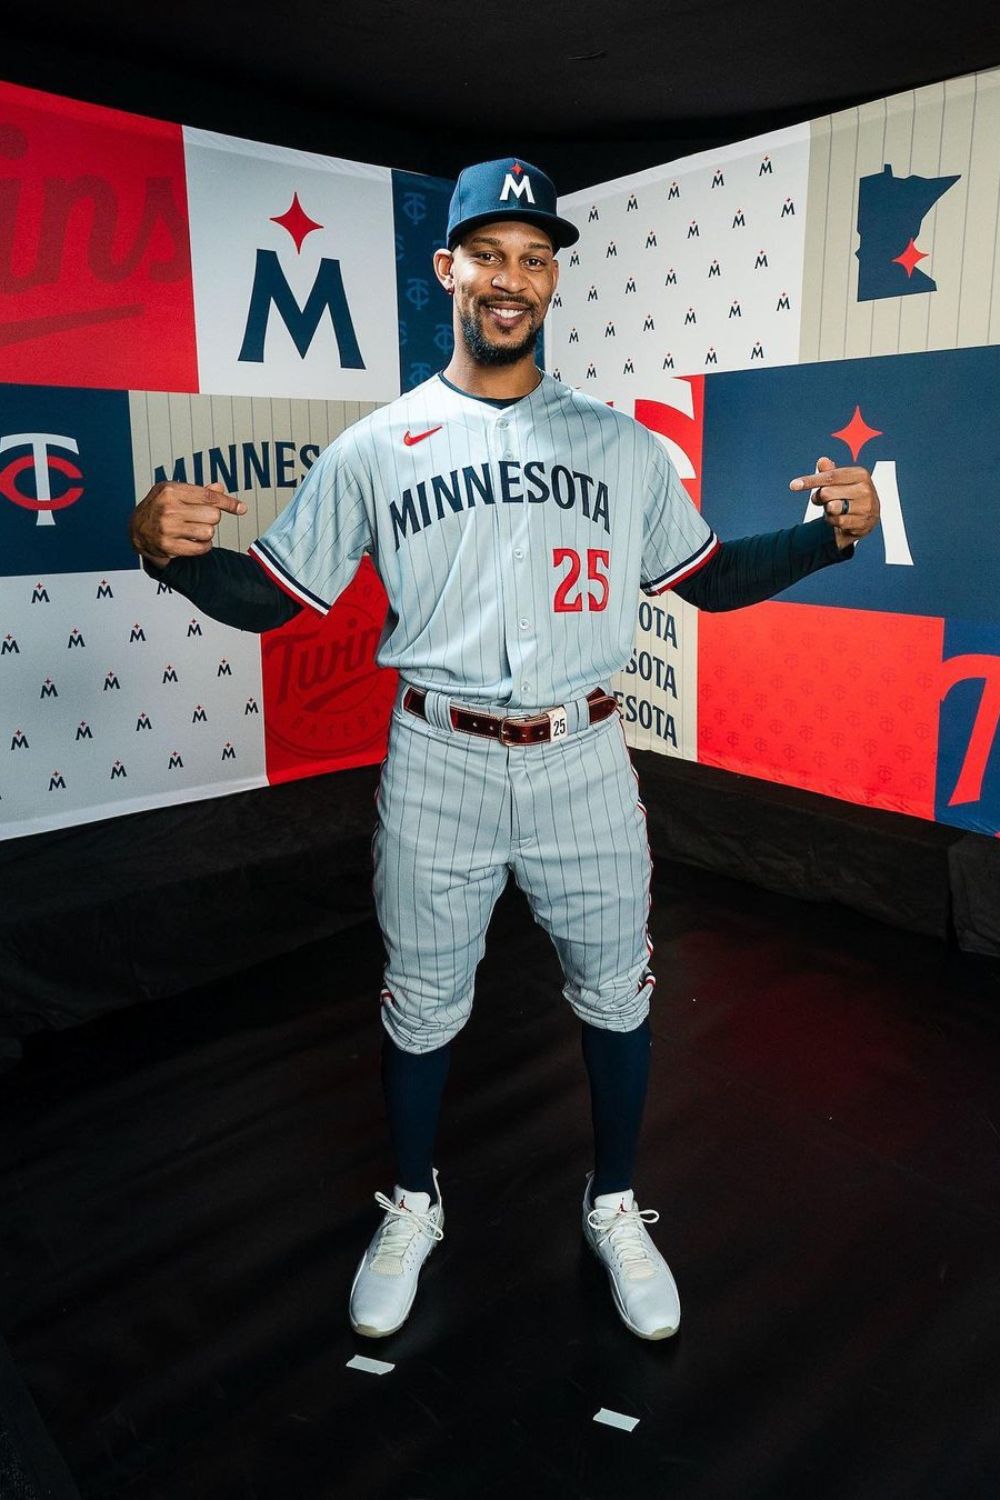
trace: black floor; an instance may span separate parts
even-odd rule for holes
[[[560,999],[554,956],[517,896],[500,902],[480,980],[477,1011],[457,1051],[439,1154],[448,1236],[428,1264],[411,1323],[395,1338],[371,1343],[351,1336],[344,1309],[354,1266],[376,1221],[372,1190],[389,1185],[377,1079],[379,938],[368,926],[221,985],[31,1041],[24,1064],[0,1082],[0,1329],[85,1500],[490,1500],[513,1496],[714,1500],[974,1500],[1000,1493],[1000,969],[825,905],[805,905],[686,870],[660,867],[654,897],[656,1049],[638,1197],[663,1215],[655,1233],[679,1280],[685,1318],[678,1338],[656,1345],[635,1340],[616,1319],[602,1274],[580,1245],[579,1202],[588,1161],[587,1106],[575,1024]],[[593,1423],[600,1407],[640,1419],[632,1434]],[[356,1352],[394,1364],[383,1377],[345,1367]]]

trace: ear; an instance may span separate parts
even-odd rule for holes
[[[433,260],[434,272],[440,284],[450,296],[454,293],[454,280],[453,255],[451,251],[444,249],[439,249],[434,252]]]

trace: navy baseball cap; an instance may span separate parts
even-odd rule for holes
[[[578,228],[556,214],[556,191],[551,179],[540,169],[518,158],[510,157],[465,167],[460,173],[450,203],[447,231],[447,245],[450,250],[463,235],[475,227],[507,218],[536,225],[547,233],[557,249],[574,244],[579,237]]]

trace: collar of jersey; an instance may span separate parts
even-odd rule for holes
[[[544,386],[546,378],[544,370],[538,385],[530,392],[519,398],[506,399],[481,397],[463,390],[448,379],[443,372],[439,372],[437,377],[449,390],[467,399],[498,409],[504,409],[528,401],[538,393]]]

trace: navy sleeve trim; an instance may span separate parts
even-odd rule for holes
[[[295,579],[274,555],[262,540],[258,538],[249,548],[249,553],[276,585],[301,604],[305,604],[325,615],[332,607],[331,603],[320,598]]]
[[[649,595],[656,595],[664,592],[696,573],[704,566],[721,546],[720,540],[713,531],[698,551],[689,558],[656,578],[642,583],[642,590]]]

